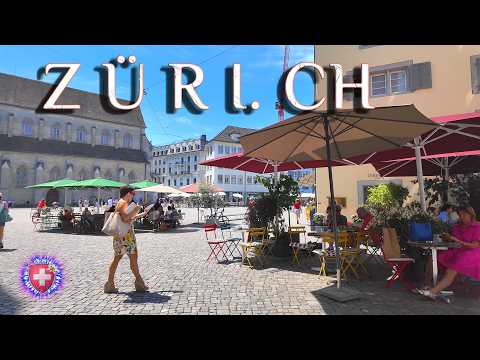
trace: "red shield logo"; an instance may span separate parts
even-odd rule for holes
[[[45,293],[52,285],[55,279],[55,273],[51,271],[48,264],[33,264],[29,266],[29,278],[31,283],[33,287],[41,293]]]

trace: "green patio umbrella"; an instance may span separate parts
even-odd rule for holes
[[[75,180],[69,179],[65,178],[65,179],[56,180],[44,183],[42,183],[25,187],[26,188],[41,189],[45,189],[62,188],[66,185],[67,185],[78,182]]]
[[[65,189],[66,184],[67,186],[78,181],[75,180],[66,178],[64,179],[56,180],[45,183],[36,184],[36,185],[27,186],[26,188],[41,189],[48,189],[65,188],[64,206],[66,206],[67,200],[67,189]]]
[[[120,188],[126,185],[125,183],[115,181],[107,179],[101,178],[95,178],[79,181],[63,186],[65,188],[89,189],[97,188],[97,199],[100,200],[100,189],[103,188],[111,189],[116,188]],[[99,212],[99,208],[97,206],[97,213]]]

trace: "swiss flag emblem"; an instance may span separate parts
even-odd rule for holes
[[[48,264],[33,264],[29,266],[29,278],[31,283],[33,287],[41,293],[45,293],[52,285],[54,282],[55,276],[55,272],[51,271]]]

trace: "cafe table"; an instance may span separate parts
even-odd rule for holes
[[[408,241],[407,244],[413,247],[421,248],[425,250],[431,250],[432,258],[432,264],[433,272],[432,270],[433,280],[433,286],[436,286],[438,282],[438,267],[437,250],[447,250],[453,248],[457,248],[461,247],[461,244],[454,242],[422,242]]]

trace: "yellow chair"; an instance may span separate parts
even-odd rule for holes
[[[360,232],[356,232],[354,233],[349,233],[347,242],[345,248],[340,251],[340,255],[342,267],[342,276],[346,276],[349,271],[358,279],[361,279],[357,271],[360,267],[368,276],[368,273],[362,262],[361,253],[360,245],[364,239],[364,235]]]
[[[336,263],[335,248],[335,244],[334,233],[323,233],[322,236],[322,240],[324,244],[328,244],[330,246],[327,248],[319,249],[312,251],[319,256],[320,260],[320,269],[319,276],[327,276],[326,267],[327,263]],[[346,248],[349,241],[349,234],[345,232],[338,232],[338,240],[339,252],[342,248]],[[341,264],[341,270],[342,268],[342,262]],[[340,255],[341,262],[342,260]]]
[[[242,250],[242,264],[245,264],[246,259],[248,264],[253,269],[253,265],[248,256],[253,250],[254,257],[258,259],[263,267],[262,255],[262,251],[264,244],[264,240],[266,236],[267,232],[265,228],[250,228],[247,232],[247,238],[246,242],[242,242],[239,244]]]
[[[289,226],[288,231],[288,232],[290,239],[290,244],[289,244],[292,249],[292,262],[295,263],[300,264],[300,257],[299,259],[301,248],[302,250],[301,241],[301,234],[303,234],[305,241],[305,245],[306,243],[306,231],[304,226]],[[299,242],[293,241],[292,235],[294,234],[298,234],[299,238]]]

